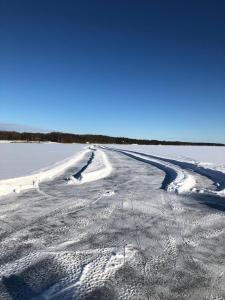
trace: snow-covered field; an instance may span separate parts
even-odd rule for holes
[[[6,179],[13,178],[30,174],[44,168],[48,167],[73,155],[80,151],[85,145],[79,144],[61,144],[33,143],[8,143],[5,140],[4,143],[0,143],[0,179]]]
[[[172,146],[150,145],[128,145],[130,146],[124,145],[111,145],[114,147],[122,149],[128,149],[128,150],[140,152],[153,155],[160,156],[177,159],[185,161],[194,161],[198,162],[214,164],[219,165],[225,165],[225,147],[211,146]]]
[[[0,188],[17,184],[17,188],[0,197],[0,299],[174,299],[195,300],[210,299],[225,299],[225,259],[224,255],[225,237],[225,162],[224,147],[206,147],[115,145],[96,146],[76,145],[50,145],[54,158],[38,144],[27,145],[7,144],[8,150],[0,159],[10,161],[6,174],[15,174],[13,160],[22,177],[0,181]],[[22,159],[15,158],[18,146],[22,147]],[[36,161],[29,159],[29,168],[23,168],[23,161],[34,156]],[[59,150],[59,146],[65,147],[65,151]]]

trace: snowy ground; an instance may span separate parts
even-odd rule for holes
[[[7,179],[27,175],[31,173],[35,172],[40,169],[45,168],[65,159],[73,155],[82,149],[85,146],[81,144],[60,144],[34,143],[36,144],[28,143],[8,143],[5,140],[4,143],[0,143],[0,179]]]
[[[116,145],[104,147],[92,147],[84,152],[74,164],[52,180],[40,182],[35,188],[19,193],[13,193],[0,197],[0,235],[1,239],[0,250],[0,299],[168,299],[197,299],[225,299],[225,258],[224,254],[225,238],[225,174],[218,171],[214,165],[200,164],[201,157],[179,153],[154,153],[144,146],[127,146],[119,147]],[[224,166],[222,160],[215,162]]]
[[[177,159],[191,161],[195,161],[209,163],[218,165],[222,164],[225,165],[225,147],[211,146],[172,146],[150,145],[116,145],[116,148],[127,149],[132,151],[136,151],[144,153],[149,154],[167,157]],[[115,144],[110,146],[115,147]]]

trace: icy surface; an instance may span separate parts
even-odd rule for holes
[[[5,179],[17,177],[24,176],[43,168],[48,167],[73,155],[81,150],[85,145],[79,144],[48,144],[42,143],[38,144],[24,143],[0,143],[0,179]]]
[[[31,299],[40,300],[101,299],[120,300],[137,299],[188,300],[225,299],[225,258],[224,254],[225,240],[225,196],[218,194],[225,186],[224,174],[214,169],[203,168],[191,160],[181,160],[164,155],[162,157],[129,148],[124,152],[115,145],[113,147],[90,149],[72,166],[51,181],[40,183],[38,188],[19,193],[14,193],[0,198],[0,299]],[[100,150],[104,153],[112,171],[103,177],[76,185],[68,184],[68,178],[77,174],[82,178],[86,174],[95,173],[105,167]],[[194,188],[190,188],[190,182],[186,182],[187,191],[180,193],[179,188],[189,176],[194,179]],[[100,153],[90,159],[91,151]]]

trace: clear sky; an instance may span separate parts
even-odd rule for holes
[[[225,142],[225,0],[147,0],[105,0],[101,1],[51,0],[0,0],[0,122],[22,124],[38,127],[77,133],[96,133],[140,138],[197,141]]]

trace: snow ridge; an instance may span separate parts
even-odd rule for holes
[[[0,196],[6,195],[14,192],[18,193],[21,191],[34,188],[38,188],[39,183],[45,181],[51,180],[57,176],[58,176],[64,172],[64,171],[78,162],[89,152],[90,152],[90,149],[84,149],[77,154],[47,169],[38,172],[38,173],[26,176],[9,179],[4,180],[0,180]]]
[[[224,173],[217,170],[210,169],[206,169],[202,167],[192,163],[179,160],[170,159],[162,157],[156,156],[151,155],[129,150],[112,148],[106,147],[102,147],[109,150],[116,151],[131,157],[150,164],[164,171],[166,175],[163,183],[161,188],[162,188],[170,192],[183,193],[190,193],[195,192],[212,194],[220,196],[225,196],[225,178]],[[199,177],[203,178],[207,178],[211,183],[213,185],[208,188],[203,187],[199,188],[197,184]]]
[[[78,177],[77,174],[74,175],[69,178],[68,184],[74,184],[74,185],[78,184],[82,184],[98,180],[106,177],[109,176],[112,171],[112,167],[110,163],[106,154],[101,150],[92,147],[92,148],[89,149],[92,150],[92,154],[90,159],[89,160],[89,164],[86,165],[83,172],[79,172],[78,171],[79,175]]]

